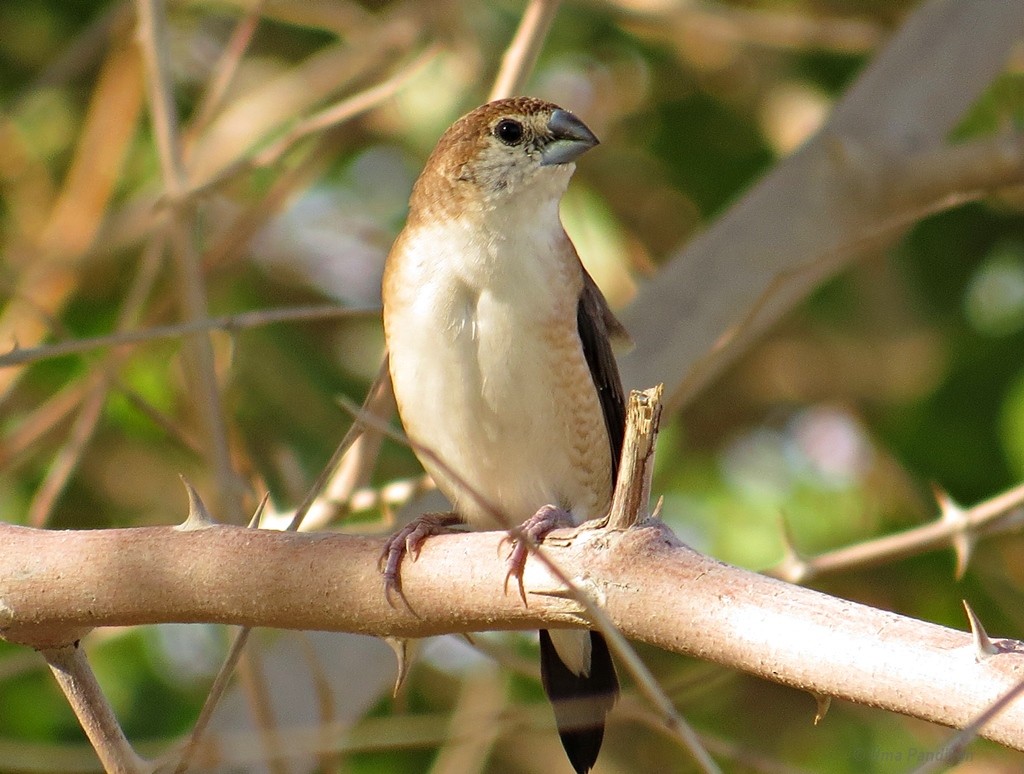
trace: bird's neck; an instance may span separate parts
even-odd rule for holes
[[[534,294],[536,300],[553,292],[575,256],[560,220],[557,201],[549,201],[546,206],[508,207],[484,210],[469,227],[478,248],[461,254],[474,261],[476,265],[460,267],[472,284],[481,289],[486,288],[504,295],[503,291],[513,296]]]
[[[410,224],[469,218],[476,220],[481,227],[499,231],[536,223],[541,227],[561,227],[558,218],[558,207],[574,168],[571,163],[548,168],[528,179],[511,180],[506,178],[463,180],[456,176],[443,174],[444,170],[436,169],[425,171],[414,186],[410,202]]]

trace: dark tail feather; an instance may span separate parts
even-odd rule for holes
[[[605,639],[597,632],[590,632],[592,653],[590,674],[585,677],[572,673],[560,659],[548,632],[540,630],[541,673],[543,686],[552,704],[560,738],[570,762],[578,774],[586,774],[594,765],[602,743],[606,716],[617,698],[619,687],[615,670]]]

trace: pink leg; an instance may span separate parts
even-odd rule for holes
[[[575,526],[572,516],[565,510],[555,505],[545,505],[519,526],[519,530],[535,544],[541,543],[547,535],[555,529]],[[523,574],[529,549],[526,541],[516,539],[511,534],[508,539],[512,541],[513,546],[506,560],[507,568],[505,583],[505,590],[510,579],[516,579],[524,605],[527,603],[523,583]]]
[[[459,531],[452,528],[463,522],[456,513],[424,513],[391,536],[386,543],[379,560],[385,584],[385,595],[389,603],[393,606],[392,593],[402,596],[399,568],[403,557],[407,553],[415,561],[424,542],[429,536]]]

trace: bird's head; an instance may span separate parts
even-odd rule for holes
[[[579,118],[554,104],[534,98],[517,97],[487,103],[459,119],[442,136],[429,159],[414,192],[414,202],[419,197],[436,206],[440,199],[453,199],[452,203],[462,208],[475,203],[487,209],[495,208],[529,190],[537,189],[537,199],[559,199],[573,171],[575,159],[598,143],[597,138]]]

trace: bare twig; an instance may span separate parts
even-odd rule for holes
[[[140,59],[134,46],[124,37],[112,40],[90,100],[88,112],[75,144],[72,162],[50,211],[44,218],[45,224],[33,257],[18,276],[16,289],[0,314],[0,341],[5,348],[13,343],[32,347],[50,333],[49,320],[58,316],[75,287],[79,269],[77,259],[91,248],[116,189],[122,165],[134,138],[142,97],[139,82]],[[23,370],[0,371],[0,400],[15,385]]]
[[[535,65],[546,37],[559,7],[559,0],[531,0],[525,11],[515,35],[504,55],[500,71],[490,93],[489,101],[517,95],[523,89]]]
[[[846,235],[847,240],[815,254],[805,264],[792,262],[767,280],[759,293],[742,312],[739,318],[726,324],[708,350],[696,356],[670,399],[676,407],[690,400],[780,317],[793,302],[857,256],[866,255],[895,239],[909,227],[925,218],[977,200],[1024,179],[1024,135],[1007,135],[914,154],[898,162],[884,163],[881,157],[857,160],[863,167],[851,172],[847,185],[866,190],[886,189],[891,206],[875,220]],[[835,152],[858,154],[857,150],[846,148],[840,151],[838,140]],[[627,356],[624,369],[628,375],[631,362]],[[875,173],[887,179],[870,179]]]
[[[483,724],[479,722],[481,718],[499,718],[508,707],[507,692],[499,676],[498,670],[492,666],[469,673],[462,683],[449,720],[449,733],[440,746],[428,774],[461,774],[486,771],[491,752],[503,729],[503,723]],[[466,734],[466,728],[475,728],[479,733]]]
[[[186,133],[186,146],[189,142],[187,138],[196,136],[204,130],[212,118],[221,107],[243,57],[261,20],[264,4],[263,0],[256,0],[237,23],[218,61],[190,125]]]
[[[347,720],[299,725],[292,723],[282,728],[280,734],[284,742],[284,754],[292,758],[328,753],[340,756],[363,752],[377,753],[442,746],[452,735],[452,716],[450,711],[434,713],[422,711],[401,715],[363,717],[355,724]],[[528,705],[503,705],[499,713],[479,712],[462,723],[457,732],[471,740],[486,739],[495,734],[504,740],[521,740],[525,735],[551,732],[550,708],[538,702]],[[219,768],[250,770],[267,764],[259,745],[254,744],[251,732],[223,731],[200,750],[202,758]],[[499,745],[497,755],[505,759],[522,752],[523,745]],[[36,770],[41,774],[50,774],[52,767]],[[535,771],[537,760],[535,755],[530,757]]]
[[[244,626],[238,629],[227,655],[212,683],[200,712],[182,749],[174,770],[175,774],[184,774],[189,768],[211,719],[214,711],[227,688],[252,631],[252,627]]]
[[[322,527],[342,514],[358,488],[363,487],[368,483],[378,457],[383,437],[381,433],[373,429],[362,428],[361,432],[332,471],[331,477],[318,492],[322,492],[310,506],[302,524],[304,530],[311,530]],[[396,406],[389,371],[387,354],[385,354],[377,375],[367,394],[362,410],[386,423],[393,417]]]
[[[913,770],[911,774],[927,774],[946,770],[951,766],[963,760],[967,745],[979,736],[984,727],[1009,706],[1024,694],[1024,681],[1021,681],[991,704],[970,723],[953,736],[939,751],[927,755],[927,761],[921,766]]]
[[[253,164],[258,167],[267,167],[276,164],[287,150],[306,137],[319,133],[352,119],[389,99],[423,71],[437,56],[441,49],[434,44],[393,75],[378,84],[318,112],[300,122],[279,139],[258,153],[253,159]]]
[[[158,0],[137,0],[141,46],[148,70],[147,85],[154,128],[167,198],[176,205],[167,228],[171,249],[176,258],[183,316],[192,323],[208,318],[201,264],[191,238],[187,207],[181,205],[188,183],[179,134],[179,126],[172,95],[166,24],[163,4]],[[243,512],[241,496],[232,465],[214,363],[212,344],[206,333],[196,333],[191,336],[192,348],[193,376],[198,382],[199,391],[198,404],[203,416],[220,491],[220,502],[228,508],[234,521],[240,520]],[[236,639],[232,651],[217,677],[182,756],[180,766],[186,766],[199,735],[210,716],[248,637],[248,630],[243,630]]]
[[[232,332],[285,322],[297,322],[336,319],[377,315],[380,311],[379,307],[344,307],[333,304],[318,305],[257,310],[145,329],[123,331],[107,335],[66,341],[32,348],[17,349],[0,356],[0,368],[9,367],[49,359],[88,352],[96,349],[142,343],[175,338],[194,333],[215,330]]]
[[[48,398],[10,432],[0,449],[0,461],[5,467],[15,464],[20,456],[26,453],[36,442],[63,422],[81,403],[87,391],[87,385],[83,379],[70,383]]]
[[[166,192],[171,201],[180,202],[187,187],[187,177],[182,154],[178,122],[172,92],[171,67],[164,5],[161,0],[137,0],[140,43],[147,69],[147,88],[153,125]],[[197,405],[203,417],[221,501],[236,521],[241,521],[244,515],[240,485],[233,470],[221,399],[215,368],[212,344],[207,334],[197,333],[190,336],[192,376],[197,382]],[[186,320],[197,321],[208,317],[201,263],[193,242],[187,208],[177,208],[167,226],[171,250],[176,259],[182,313]]]
[[[1024,483],[968,509],[959,508],[946,499],[942,513],[936,521],[912,529],[810,557],[806,557],[791,549],[779,564],[767,571],[769,575],[795,583],[805,583],[823,574],[849,570],[919,554],[923,552],[953,545],[959,536],[976,537],[985,534],[1019,528],[1024,521]],[[965,567],[967,558],[965,555],[958,563]]]
[[[326,464],[310,488],[306,497],[295,513],[287,528],[287,531],[294,532],[299,530],[305,518],[335,471],[345,456],[364,433],[366,428],[358,422],[354,422],[350,427]],[[372,401],[373,397],[372,390],[368,395],[364,404]]]
[[[256,647],[251,647],[242,652],[237,669],[238,675],[259,732],[264,758],[272,774],[288,774],[289,769],[282,753],[282,740],[273,711],[271,699],[263,666]]]
[[[900,221],[905,213],[926,211],[938,202],[961,201],[965,192],[1007,185],[1016,164],[1016,180],[1021,180],[1021,157],[1007,159],[1007,144],[988,142],[988,157],[960,164],[962,150],[945,147],[945,136],[1002,68],[1024,20],[1024,5],[973,0],[931,0],[919,6],[839,102],[822,131],[768,174],[712,226],[669,260],[655,281],[644,286],[622,317],[636,339],[636,348],[619,362],[627,385],[664,382],[670,411],[694,395],[771,325],[828,277],[864,253],[843,248],[854,243],[877,249],[880,243],[861,240],[878,223]],[[713,367],[703,369],[699,379],[687,379],[698,361],[717,347]],[[938,161],[946,153],[960,178],[940,175]],[[736,336],[729,334],[753,306],[760,309]],[[791,277],[765,302],[760,301],[779,275]]]
[[[431,46],[407,65],[385,80],[365,90],[346,98],[302,121],[278,139],[259,152],[228,165],[216,174],[192,186],[183,196],[190,198],[204,194],[238,175],[255,169],[273,166],[300,141],[343,123],[371,110],[387,101],[417,75],[436,57],[440,49],[436,46]]]
[[[318,711],[317,722],[318,727],[325,728],[338,722],[338,712],[325,665],[313,646],[307,632],[299,632],[297,638],[298,644],[305,657],[312,682]],[[341,756],[331,752],[330,735],[325,731],[322,744],[322,752],[319,757],[319,770],[325,772],[340,771]]]
[[[67,439],[52,462],[41,485],[34,494],[28,510],[28,523],[38,528],[48,523],[52,510],[81,459],[86,447],[93,436],[100,419],[109,391],[109,381],[105,370],[92,371],[87,380],[86,393]]]
[[[114,353],[93,370],[86,379],[85,394],[68,438],[51,464],[46,476],[34,496],[28,512],[29,523],[37,527],[47,523],[53,508],[79,463],[99,423],[112,383],[118,383],[117,367],[124,358]],[[118,316],[117,329],[123,331],[135,323],[154,284],[159,271],[161,248],[149,246],[144,252],[137,272]]]
[[[627,21],[631,29],[663,39],[679,47],[697,36],[732,44],[736,43],[774,49],[803,51],[822,50],[843,53],[863,53],[872,49],[883,40],[886,30],[872,21],[851,18],[823,17],[818,14],[755,9],[708,3],[697,5],[677,4],[644,4],[613,0],[612,5]]]
[[[167,23],[163,4],[157,0],[137,0],[138,36],[147,71],[147,88],[149,96],[151,117],[165,188],[172,198],[176,199],[186,179],[179,134],[179,124],[173,96],[170,57],[167,38]]]
[[[139,774],[150,770],[149,765],[135,753],[124,734],[90,667],[85,653],[77,642],[72,644],[46,650],[42,653],[92,744],[106,771],[118,774]]]
[[[202,459],[204,454],[203,446],[200,439],[194,436],[190,428],[185,427],[173,417],[156,407],[137,391],[132,389],[120,380],[115,386],[117,392],[134,408],[143,416],[149,419],[153,426],[160,429],[168,439],[180,445],[183,449],[187,450],[197,459]]]
[[[358,35],[329,43],[287,70],[239,95],[223,108],[195,143],[189,157],[189,174],[191,185],[199,189],[235,165],[245,166],[255,147],[292,124],[297,116],[303,116],[358,82],[365,82],[415,46],[421,29],[411,18],[407,7],[401,5],[394,13],[376,17],[376,23],[361,29]],[[175,193],[188,197],[191,191],[184,187]]]
[[[63,84],[95,66],[102,58],[109,45],[111,38],[130,28],[132,20],[131,2],[124,0],[112,4],[63,47],[54,60],[47,63],[28,85],[11,103],[12,107],[8,109],[8,116],[17,113],[29,95],[36,94],[42,89]]]
[[[228,653],[220,667],[207,696],[199,716],[182,751],[175,770],[176,774],[183,774],[188,768],[212,717],[213,712],[227,688],[230,677],[236,667],[251,633],[251,627],[242,627],[236,634]],[[362,428],[354,422],[311,487],[304,501],[297,511],[286,531],[297,531],[325,485],[345,454],[362,433]]]
[[[204,267],[207,271],[225,266],[245,254],[252,238],[270,219],[289,203],[295,194],[318,177],[335,155],[340,140],[328,133],[303,146],[300,152],[302,156],[294,162],[294,166],[283,169],[275,178],[267,192],[255,202],[240,213],[235,219],[204,252]]]

